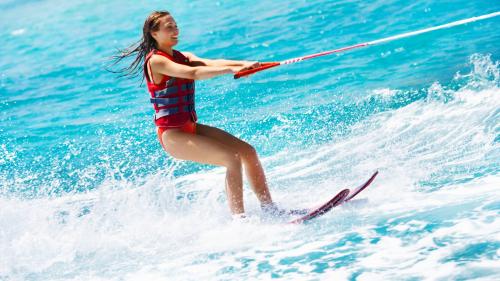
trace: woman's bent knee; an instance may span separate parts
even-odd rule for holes
[[[254,147],[249,144],[245,143],[246,144],[242,147],[241,152],[242,158],[244,158],[246,160],[254,159],[258,157],[257,153]]]

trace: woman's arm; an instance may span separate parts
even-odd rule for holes
[[[242,68],[242,70],[257,67],[261,64],[260,63],[253,61],[242,61],[232,60],[218,59],[212,60],[214,59],[208,59],[200,58],[193,54],[194,53],[187,52],[183,52],[183,53],[189,60],[193,66],[214,66],[218,67],[231,66],[238,66]]]
[[[159,74],[167,75],[167,76],[183,78],[187,79],[200,80],[207,79],[224,74],[235,73],[242,69],[241,65],[213,66],[188,66],[181,64],[176,63],[166,58],[161,56],[153,55],[149,61],[151,67],[152,75]]]

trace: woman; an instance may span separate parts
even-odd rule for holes
[[[137,55],[134,61],[127,69],[129,75],[137,71],[142,60],[143,64],[144,75],[155,111],[155,123],[157,127],[158,137],[165,151],[176,159],[187,160],[207,164],[226,167],[226,191],[230,210],[234,217],[244,217],[242,167],[264,211],[276,215],[281,215],[285,213],[274,205],[270,194],[263,169],[255,150],[251,145],[220,129],[198,123],[194,106],[194,80],[208,79],[216,76],[235,73],[241,70],[249,69],[260,65],[256,62],[202,59],[191,53],[177,51],[172,48],[178,43],[179,31],[176,22],[169,12],[163,11],[156,11],[149,15],[144,24],[143,31],[143,37],[138,46],[132,47],[118,57],[118,61],[128,56]]]

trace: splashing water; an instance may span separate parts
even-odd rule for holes
[[[57,4],[41,1],[28,6],[5,3],[4,38],[10,38],[2,47],[0,69],[2,76],[0,111],[0,280],[271,280],[437,280],[498,279],[500,198],[498,194],[500,162],[500,120],[498,34],[493,31],[499,20],[459,28],[310,63],[306,62],[241,81],[223,77],[197,84],[197,104],[201,122],[221,127],[253,144],[261,155],[274,199],[281,207],[294,208],[314,206],[343,188],[355,187],[377,168],[381,175],[354,203],[339,208],[307,225],[289,225],[263,218],[256,198],[246,185],[244,194],[248,221],[234,221],[230,218],[224,192],[224,169],[173,160],[160,150],[143,90],[133,81],[120,80],[101,70],[91,58],[109,55],[109,41],[120,47],[135,40],[144,15],[161,2],[136,7],[92,2]],[[327,46],[368,40],[463,17],[466,10],[480,15],[484,5],[464,1],[454,15],[445,4],[425,1],[408,5],[400,1],[377,1],[373,3],[331,3],[327,1],[258,3],[200,2],[173,4],[170,8],[187,36],[179,48],[196,51],[199,56],[261,59],[294,57],[304,53],[304,47],[318,52]],[[23,17],[23,24],[12,20],[25,8],[53,12],[54,17]],[[198,17],[198,12],[215,13],[220,17],[218,21]],[[78,42],[71,35],[75,23],[82,28]],[[73,48],[60,48],[57,40],[65,39]],[[22,61],[29,60],[37,70],[24,69]],[[17,54],[20,60],[17,64],[4,54]],[[26,116],[26,108],[36,108],[38,113]],[[112,16],[105,7],[117,7]],[[291,43],[301,38],[300,46]],[[248,15],[238,13],[244,7]],[[114,22],[111,28],[103,22]]]

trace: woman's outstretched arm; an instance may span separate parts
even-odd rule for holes
[[[231,66],[235,66],[240,67],[243,69],[241,70],[257,67],[261,64],[260,63],[253,61],[225,60],[227,59],[209,59],[201,58],[192,53],[188,52],[183,52],[183,53],[189,60],[192,66],[213,66],[218,67]]]
[[[152,72],[172,77],[176,77],[188,79],[199,80],[208,79],[217,76],[225,74],[235,73],[242,69],[242,66],[189,66],[185,65],[174,62],[162,56],[153,56],[149,62]]]

